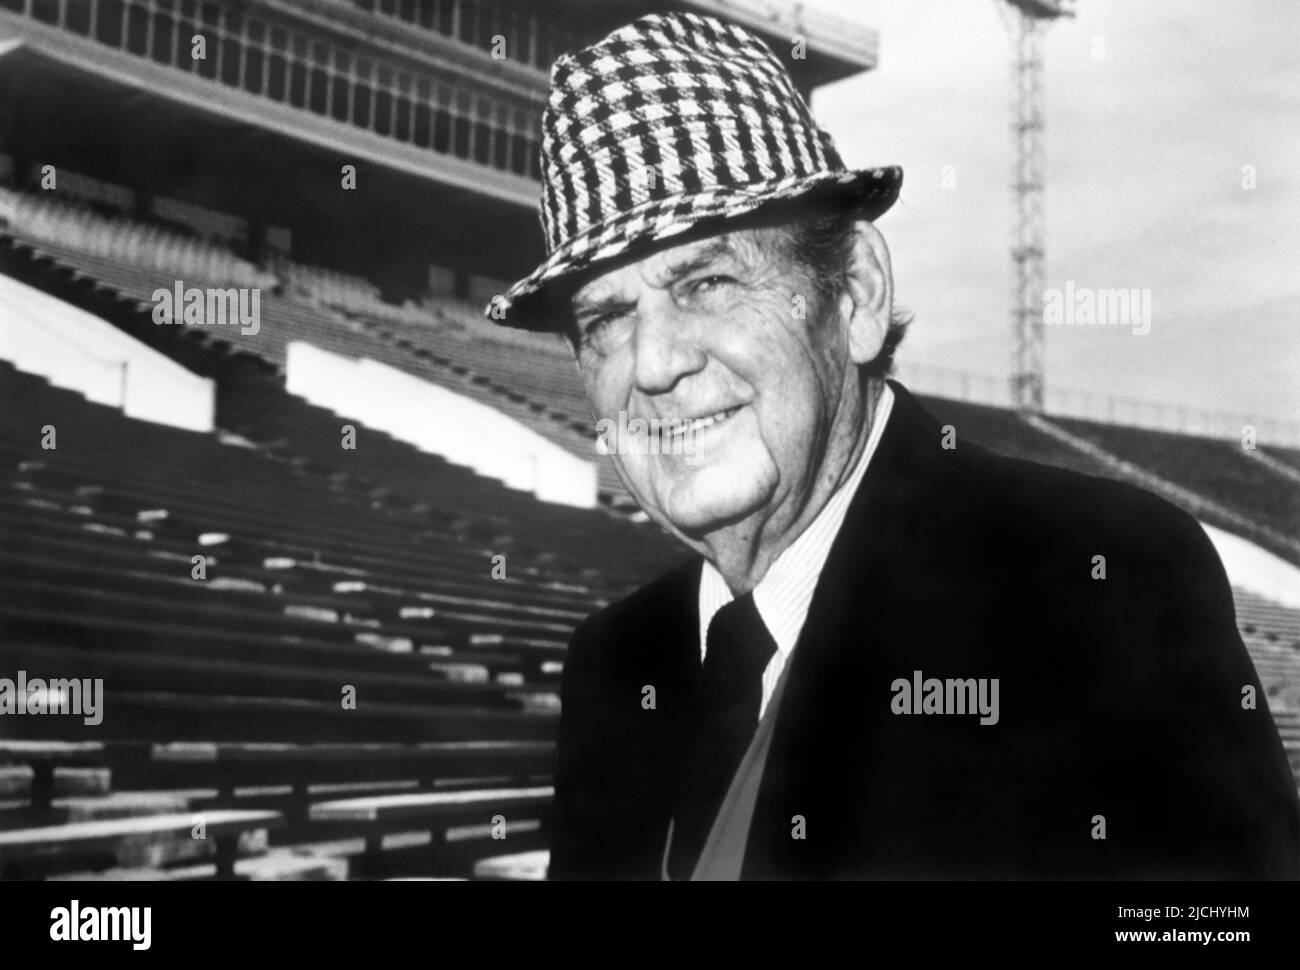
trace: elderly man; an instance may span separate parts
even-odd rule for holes
[[[772,53],[748,32],[707,17],[650,15],[557,62],[544,123],[542,216],[550,257],[489,310],[506,325],[566,332],[595,416],[660,429],[611,448],[622,480],[652,518],[695,554],[679,568],[586,620],[575,633],[564,673],[551,878],[638,878],[1295,877],[1298,861],[1296,790],[1255,673],[1236,632],[1226,577],[1201,528],[1184,513],[1134,488],[988,455],[930,417],[902,386],[885,379],[904,324],[895,314],[889,250],[874,222],[896,198],[902,173],[893,168],[848,172]]]

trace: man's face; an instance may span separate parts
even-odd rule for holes
[[[617,449],[614,456],[621,477],[645,510],[663,525],[693,538],[759,513],[764,521],[783,508],[796,517],[813,488],[845,391],[858,380],[848,354],[848,325],[838,301],[818,298],[807,272],[787,254],[780,228],[744,229],[684,243],[614,268],[586,282],[572,297],[578,366],[595,416],[618,424],[621,410],[627,420],[679,420],[691,429],[688,436],[661,441],[658,449]]]

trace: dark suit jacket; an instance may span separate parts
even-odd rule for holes
[[[791,664],[745,855],[744,878],[1296,878],[1300,864],[1300,822],[1295,783],[1235,622],[1229,585],[1211,544],[1194,519],[1144,490],[989,454],[958,436],[956,450],[942,450],[940,425],[896,383],[888,426],[829,555]],[[658,878],[691,721],[687,697],[698,663],[697,558],[587,619],[574,634],[564,673],[550,878]],[[891,683],[918,670],[928,678],[999,678],[1000,720],[982,727],[977,716],[893,714]],[[1242,709],[1243,686],[1255,687],[1256,709]],[[1105,557],[1106,579],[1091,578],[1097,555]],[[655,709],[642,708],[645,686],[655,687]],[[804,817],[804,839],[792,838],[795,815]],[[1105,839],[1092,837],[1104,815]]]

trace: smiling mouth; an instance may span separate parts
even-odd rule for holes
[[[672,432],[672,436],[681,436],[688,433],[693,434],[726,422],[739,412],[742,406],[738,405],[734,407],[720,411],[688,421],[682,421]]]

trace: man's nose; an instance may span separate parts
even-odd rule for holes
[[[661,299],[639,309],[634,338],[634,379],[638,390],[645,394],[655,394],[669,392],[680,379],[703,369],[707,363],[706,356],[700,344],[697,321],[679,310],[670,299]]]

